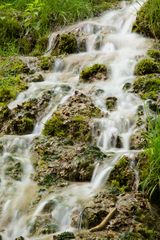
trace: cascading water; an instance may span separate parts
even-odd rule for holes
[[[107,12],[101,17],[88,21],[82,22],[68,28],[68,32],[77,29],[86,34],[86,52],[69,55],[62,60],[57,59],[52,73],[46,75],[45,81],[40,83],[31,83],[29,89],[19,94],[16,100],[8,104],[11,109],[33,97],[36,97],[47,90],[54,90],[56,97],[56,101],[51,99],[50,103],[44,114],[37,123],[32,134],[23,136],[5,136],[0,139],[3,149],[0,159],[0,197],[2,206],[0,220],[0,232],[4,240],[13,240],[17,237],[22,236],[26,239],[31,239],[29,236],[30,226],[41,212],[46,203],[51,200],[55,201],[55,207],[52,212],[53,219],[59,227],[59,231],[73,230],[71,227],[71,217],[74,210],[81,208],[81,202],[87,200],[97,192],[103,185],[116,162],[122,154],[134,154],[129,148],[129,139],[135,128],[135,117],[138,105],[142,104],[139,98],[128,92],[123,91],[123,87],[125,83],[131,83],[134,78],[133,72],[136,61],[136,57],[144,54],[148,47],[148,41],[138,35],[131,32],[132,25],[136,17],[136,12],[144,1],[140,1],[129,5],[124,3],[121,9]],[[93,134],[93,140],[102,151],[111,155],[101,164],[95,162],[95,168],[91,182],[85,183],[75,183],[64,189],[60,192],[58,191],[48,195],[47,199],[35,206],[32,212],[28,212],[28,208],[33,197],[37,195],[37,185],[31,180],[31,176],[34,170],[32,166],[30,149],[32,144],[33,139],[41,134],[44,124],[51,116],[59,104],[62,104],[78,89],[91,96],[95,105],[99,107],[104,113],[104,117],[98,119],[94,119]],[[79,83],[79,72],[85,66],[89,66],[95,63],[103,63],[111,68],[109,80],[103,81],[98,81],[87,84]],[[5,174],[5,169],[6,165],[17,160],[21,161],[23,168],[23,175],[21,181],[10,181]],[[108,114],[105,104],[106,97],[114,97],[115,95],[117,99],[117,109]],[[54,42],[54,38],[59,33],[54,33],[50,38],[48,52]],[[67,94],[62,90],[64,86],[69,86],[70,90]],[[95,89],[103,89],[102,95],[95,94]],[[118,137],[121,141],[120,146],[116,146]],[[40,235],[38,238],[34,237],[32,239],[40,239]],[[99,42],[97,48],[97,41]]]

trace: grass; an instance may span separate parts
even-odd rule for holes
[[[148,127],[148,132],[147,139],[148,145],[146,150],[145,150],[147,157],[148,161],[146,167],[146,169],[144,169],[145,173],[144,180],[142,184],[143,186],[143,188],[147,193],[152,199],[152,197],[160,199],[160,115],[156,115],[158,116],[154,119],[153,120],[149,120]]]
[[[160,1],[158,0],[148,0],[143,6],[138,13],[135,25],[134,26],[134,30],[143,34],[146,36],[158,39],[160,39],[160,32],[159,28],[160,24]]]
[[[6,56],[8,51],[10,55],[12,54],[19,52],[26,55],[30,54],[31,52],[37,55],[41,55],[46,48],[46,39],[50,31],[57,29],[57,27],[63,26],[86,18],[95,16],[101,12],[110,8],[116,5],[120,0],[65,0],[44,0],[5,0],[7,1],[0,0],[0,47],[1,49],[0,54]]]

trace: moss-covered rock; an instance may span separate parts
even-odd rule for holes
[[[115,97],[108,97],[106,100],[106,105],[108,110],[112,111],[115,110],[117,104],[117,100],[119,100]]]
[[[38,60],[40,60],[39,63],[39,67],[43,70],[51,70],[52,67],[54,63],[54,57],[48,56],[43,56]]]
[[[126,156],[122,156],[124,157],[120,158],[111,172],[111,173],[108,180],[111,185],[111,188],[113,192],[118,193],[122,193],[130,191],[132,191],[133,186],[134,182],[134,173],[133,169],[131,169],[130,165],[130,161]]]
[[[131,136],[130,141],[130,149],[135,150],[139,149],[143,149],[146,145],[147,144],[146,139],[146,132],[143,128],[143,130],[140,129],[138,130]]]
[[[72,97],[70,97],[67,103],[59,107],[55,113],[53,115],[50,120],[49,119],[45,125],[45,126],[43,131],[44,135],[56,136],[61,137],[65,137],[72,140],[80,142],[86,142],[91,141],[91,137],[92,133],[91,129],[91,125],[90,125],[92,116],[93,117],[99,117],[101,116],[101,112],[98,108],[93,105],[90,98],[78,92]]]
[[[147,53],[147,55],[155,60],[155,61],[160,62],[160,50],[156,49],[149,49]]]
[[[5,171],[5,175],[10,177],[14,179],[15,180],[21,180],[22,174],[23,174],[23,170],[22,166],[20,162],[11,162],[10,160],[10,163],[8,167],[6,167]]]
[[[136,78],[136,79],[133,85],[133,89],[134,93],[138,93],[142,99],[151,99],[156,101],[158,97],[160,89],[160,77],[159,75],[155,75],[151,74],[152,75],[148,75]]]
[[[160,65],[151,58],[146,58],[141,60],[137,63],[137,64],[135,68],[135,72],[134,70],[135,75],[141,75],[139,76],[148,74],[159,73],[160,71]]]
[[[95,64],[90,67],[87,67],[82,70],[80,74],[80,81],[85,82],[92,82],[96,80],[106,80],[108,76],[107,77],[108,71],[107,67],[103,64]]]
[[[74,233],[70,232],[63,232],[63,233],[56,235],[58,236],[53,236],[53,240],[66,240],[75,239]]]
[[[70,33],[66,34],[59,35],[58,34],[56,38],[54,47],[52,51],[52,55],[58,56],[57,55],[69,54],[76,53],[78,50],[78,46],[77,42],[76,37],[74,34]]]
[[[34,144],[33,151],[33,161],[35,168],[34,181],[35,179],[38,183],[40,185],[48,187],[48,186],[52,186],[62,179],[66,180],[75,181],[88,181],[91,179],[94,168],[94,161],[101,161],[106,157],[97,147],[83,144],[74,144],[70,141],[66,141],[64,138],[46,137],[42,137],[44,138],[37,139]]]
[[[15,108],[13,110],[9,110],[7,107],[3,107],[0,115],[0,119],[1,127],[0,125],[1,133],[8,134],[20,134],[18,135],[28,134],[32,132],[34,128],[34,126],[36,122],[41,116],[41,114],[43,114],[45,109],[48,105],[52,95],[51,92],[46,92],[39,97],[41,98],[33,99],[28,100],[30,101],[25,102],[21,105],[19,105]]]

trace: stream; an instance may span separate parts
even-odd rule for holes
[[[44,236],[29,237],[30,228],[48,201],[54,200],[56,205],[51,214],[59,228],[58,232],[71,231],[77,231],[71,225],[73,211],[77,209],[81,209],[81,202],[87,201],[93,196],[102,188],[115,164],[120,157],[125,154],[134,160],[135,150],[130,150],[130,138],[136,129],[136,115],[138,106],[143,104],[139,97],[128,91],[124,91],[123,88],[126,83],[132,83],[135,77],[133,73],[139,56],[145,55],[150,41],[135,33],[132,33],[132,27],[136,17],[136,13],[143,3],[143,0],[139,0],[130,4],[124,1],[119,9],[108,11],[99,17],[81,22],[50,35],[47,53],[48,55],[57,34],[67,31],[73,31],[78,29],[85,35],[87,48],[85,52],[69,55],[61,59],[57,58],[51,72],[45,74],[45,82],[31,83],[28,89],[17,96],[17,99],[9,104],[9,108],[12,109],[33,97],[37,97],[47,90],[54,90],[56,94],[56,99],[50,101],[49,105],[35,126],[32,134],[19,136],[13,135],[6,135],[0,138],[0,141],[3,146],[3,150],[0,156],[0,199],[1,203],[0,220],[0,233],[3,240],[14,240],[18,237],[22,236],[26,239],[45,239]],[[32,142],[37,136],[41,135],[45,122],[50,118],[60,104],[64,104],[68,99],[77,90],[78,90],[91,97],[94,104],[98,107],[105,113],[103,117],[99,119],[93,119],[93,129],[92,134],[93,140],[100,149],[106,154],[111,153],[111,157],[101,164],[96,162],[91,182],[73,183],[59,191],[49,194],[45,200],[39,202],[30,213],[28,210],[30,204],[38,190],[38,186],[32,179],[33,169],[31,152]],[[79,73],[84,67],[92,65],[96,63],[103,64],[110,67],[109,80],[99,80],[92,83],[83,83],[79,82]],[[10,180],[5,173],[6,164],[12,159],[13,161],[18,159],[21,163],[23,168],[23,176],[20,181]],[[115,110],[108,113],[105,102],[106,97],[117,97],[117,106]],[[121,139],[121,147],[117,147],[115,139],[119,136]],[[70,90],[66,93],[61,86],[69,86]],[[103,89],[102,94],[96,94],[95,89]],[[97,134],[97,127],[99,131]]]

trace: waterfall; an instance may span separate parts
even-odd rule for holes
[[[131,4],[124,3],[120,9],[112,10],[95,19],[86,20],[68,28],[70,32],[71,30],[78,29],[86,34],[86,51],[80,53],[68,55],[62,59],[56,59],[52,72],[46,74],[44,82],[36,83],[31,83],[28,89],[18,95],[17,99],[9,104],[9,108],[12,109],[31,98],[39,96],[47,90],[54,90],[57,99],[51,100],[49,105],[35,126],[33,133],[29,135],[15,136],[4,136],[0,138],[0,142],[3,146],[3,150],[0,157],[0,195],[1,203],[0,230],[3,240],[13,240],[17,237],[22,236],[26,239],[41,239],[41,237],[29,238],[30,226],[41,212],[46,203],[51,200],[55,201],[55,206],[51,214],[59,228],[59,232],[68,231],[76,231],[71,225],[71,219],[73,211],[77,209],[81,209],[81,202],[86,201],[93,196],[102,188],[115,164],[122,155],[126,155],[135,154],[130,149],[130,137],[135,129],[135,118],[138,106],[143,104],[139,98],[132,93],[123,91],[123,87],[125,83],[132,83],[134,79],[134,68],[137,61],[137,56],[144,55],[148,47],[147,40],[138,34],[131,32],[132,26],[136,18],[136,13],[141,6],[135,1]],[[99,119],[93,119],[93,127],[92,136],[98,147],[105,153],[110,153],[110,157],[106,159],[103,163],[96,163],[91,182],[73,183],[59,191],[49,194],[45,200],[40,202],[34,206],[31,212],[28,211],[31,201],[37,195],[37,185],[31,178],[34,171],[31,159],[31,148],[34,138],[41,134],[45,123],[51,116],[60,104],[64,104],[70,96],[74,95],[75,90],[80,90],[86,94],[90,94],[94,104],[104,112],[104,116]],[[90,66],[95,63],[102,63],[110,67],[109,79],[106,81],[96,81],[92,83],[79,83],[79,72],[86,66]],[[10,181],[5,174],[5,165],[10,157],[13,161],[17,159],[22,163],[23,169],[23,175],[21,181]],[[105,101],[106,97],[117,97],[117,107],[108,116]],[[65,29],[51,35],[49,40],[48,53],[54,41],[55,36],[67,30]],[[63,92],[61,86],[65,84],[71,88],[67,94]],[[103,89],[103,93],[100,96],[95,94],[93,89]],[[100,42],[97,50],[97,38]],[[117,141],[120,141],[119,146],[117,146]],[[138,0],[141,3],[145,2]]]

